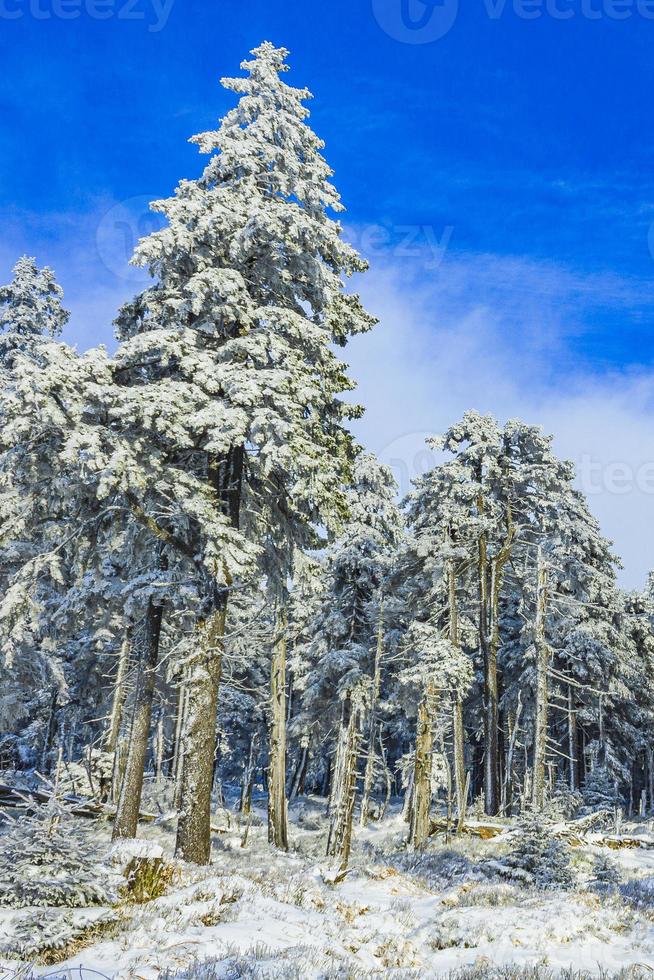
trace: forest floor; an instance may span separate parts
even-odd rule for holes
[[[571,970],[606,976],[626,969],[643,976],[654,973],[654,833],[646,823],[625,825],[624,832],[638,833],[643,846],[610,850],[624,884],[622,891],[599,897],[589,886],[595,854],[608,852],[591,841],[571,849],[577,885],[570,891],[537,891],[510,883],[493,874],[487,863],[509,851],[511,829],[489,841],[470,836],[446,844],[441,836],[432,839],[426,851],[418,855],[403,848],[406,827],[397,811],[365,830],[356,830],[350,873],[338,884],[329,883],[329,865],[324,856],[326,825],[324,800],[302,798],[291,807],[291,851],[285,855],[268,846],[264,810],[255,807],[246,847],[241,846],[244,826],[232,815],[227,828],[226,810],[216,815],[215,822],[226,829],[214,835],[213,863],[204,869],[172,861],[173,823],[165,817],[139,828],[147,851],[156,853],[155,843],[163,849],[167,872],[164,894],[146,903],[120,905],[114,922],[89,929],[85,939],[64,952],[64,962],[33,967],[34,974],[91,978],[95,972],[110,978],[191,976],[214,980],[221,978],[425,978],[445,976],[494,976],[493,967],[515,966],[515,977],[524,975],[521,968],[542,967],[527,974],[533,979]],[[0,910],[0,933],[7,933],[20,910]],[[110,825],[98,824],[98,849],[109,843]],[[19,963],[0,963],[0,977],[15,976]],[[91,924],[96,910],[78,910]]]

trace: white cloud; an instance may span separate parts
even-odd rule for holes
[[[576,332],[588,305],[632,299],[630,283],[581,280],[551,265],[542,271],[535,263],[499,258],[460,257],[442,266],[433,282],[422,282],[408,272],[406,263],[378,262],[361,284],[363,299],[382,321],[371,335],[355,339],[348,353],[353,375],[359,382],[358,398],[368,410],[356,429],[358,437],[392,466],[404,491],[410,479],[431,463],[424,437],[443,430],[470,408],[492,413],[500,419],[520,417],[554,434],[556,451],[576,464],[579,482],[603,528],[624,561],[623,584],[629,588],[641,586],[654,561],[654,373],[595,374],[574,369],[566,342],[570,312]]]

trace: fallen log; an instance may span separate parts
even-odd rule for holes
[[[25,812],[33,812],[37,806],[47,804],[52,797],[52,793],[45,792],[34,788],[16,787],[0,784],[0,809],[13,809]],[[116,812],[115,808],[89,800],[69,795],[63,795],[60,799],[72,815],[96,819],[102,817],[113,820]],[[143,812],[139,812],[139,820],[146,822],[153,822],[158,819],[157,815]]]
[[[445,833],[449,830],[451,834],[474,836],[487,840],[494,838],[505,832],[508,827],[492,824],[465,824],[461,829],[457,829],[453,822],[448,823],[445,819],[430,820],[430,836],[440,833]]]

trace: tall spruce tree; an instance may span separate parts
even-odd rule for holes
[[[188,860],[205,863],[209,858],[209,813],[221,655],[229,589],[272,536],[281,546],[274,551],[277,562],[288,563],[294,547],[318,544],[320,528],[335,528],[345,515],[344,487],[352,461],[351,438],[343,423],[358,412],[340,401],[340,393],[353,387],[331,346],[374,325],[356,295],[344,291],[343,277],[366,268],[353,249],[342,241],[340,227],[328,212],[343,210],[321,153],[322,143],[306,124],[308,91],[291,88],[281,80],[287,52],[264,42],[243,65],[247,77],[222,80],[241,99],[216,130],[193,138],[202,152],[212,155],[200,179],[180,182],[175,197],[152,205],[167,218],[168,226],[140,242],[133,261],[148,267],[156,282],[121,310],[117,323],[121,345],[116,355],[115,379],[124,389],[118,412],[129,439],[143,453],[141,490],[128,489],[132,509],[175,551],[194,562],[199,576],[197,614],[198,652],[186,680],[188,707],[177,851]],[[174,509],[160,487],[164,484],[175,501]]]

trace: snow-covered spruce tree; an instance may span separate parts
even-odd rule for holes
[[[4,361],[12,350],[33,351],[40,339],[58,337],[71,315],[62,305],[63,291],[56,281],[53,271],[47,267],[39,269],[34,258],[22,256],[14,266],[12,283],[0,287],[0,361]]]
[[[521,631],[522,671],[517,683],[534,692],[527,705],[534,731],[532,802],[541,811],[546,800],[546,769],[552,761],[547,744],[553,739],[561,742],[561,757],[568,757],[568,766],[574,765],[578,752],[575,740],[576,705],[583,696],[593,670],[592,666],[595,656],[603,666],[597,674],[597,684],[609,691],[612,671],[610,650],[617,647],[616,612],[615,559],[583,497],[573,486],[573,470],[565,464],[552,464],[549,480],[540,490],[541,502],[532,528],[522,534],[524,553],[520,550],[523,578],[519,611],[525,624]],[[512,679],[512,664],[507,656],[504,675],[509,683]],[[562,710],[553,720],[549,709],[551,700]],[[561,731],[561,722],[567,723],[567,731]]]
[[[46,421],[32,426],[23,409],[25,400],[33,406],[39,401],[38,386],[33,383],[44,361],[44,351],[51,348],[50,339],[60,333],[70,314],[61,306],[62,292],[49,268],[38,270],[34,259],[23,257],[15,264],[13,282],[0,288],[0,475],[0,657],[1,679],[0,713],[3,729],[20,732],[21,722],[28,723],[20,740],[20,753],[25,764],[45,763],[54,731],[56,707],[65,699],[65,682],[60,664],[48,642],[50,632],[40,611],[57,594],[61,577],[58,555],[42,560],[41,553],[48,550],[56,520],[58,492]],[[37,584],[42,568],[52,573],[45,584]]]
[[[572,465],[558,460],[551,450],[551,440],[539,428],[513,420],[500,427],[494,419],[469,412],[441,438],[431,442],[453,456],[420,479],[407,501],[409,522],[415,544],[406,575],[415,577],[418,614],[424,615],[425,598],[431,594],[433,609],[449,608],[449,634],[473,656],[483,676],[482,711],[484,732],[483,789],[487,813],[498,811],[500,784],[505,806],[511,806],[518,721],[530,723],[539,735],[532,740],[536,757],[534,791],[542,805],[551,720],[548,715],[548,685],[556,672],[556,697],[567,675],[563,659],[552,665],[575,620],[589,622],[589,630],[615,648],[615,633],[611,637],[610,620],[615,604],[613,558],[582,498],[574,488]],[[476,694],[469,703],[469,723],[476,725],[479,703]],[[499,756],[499,730],[505,733],[506,758]],[[581,683],[572,675],[569,684],[578,692]],[[460,760],[455,783],[462,784]],[[598,611],[582,615],[582,610],[596,606]],[[482,789],[473,777],[474,791]]]
[[[356,461],[352,485],[347,496],[349,518],[343,533],[328,552],[325,564],[325,586],[307,631],[310,638],[306,644],[296,644],[293,656],[293,668],[300,697],[300,708],[293,720],[292,730],[304,737],[311,728],[315,734],[314,743],[334,752],[334,735],[336,741],[330,797],[331,830],[329,844],[330,854],[342,860],[350,839],[359,750],[363,735],[362,726],[367,719],[368,755],[373,754],[383,653],[383,595],[395,549],[402,535],[402,522],[394,499],[395,485],[390,471],[369,454],[361,454]]]
[[[0,623],[6,662],[46,665],[53,680],[39,686],[51,702],[37,762],[47,772],[54,733],[65,737],[69,750],[78,752],[99,734],[99,725],[88,726],[88,718],[100,719],[107,707],[105,679],[110,660],[118,656],[132,613],[139,617],[138,602],[153,575],[146,553],[152,546],[151,537],[123,506],[105,472],[107,461],[120,458],[121,436],[106,423],[114,389],[107,356],[99,350],[80,357],[65,344],[30,339],[30,349],[17,345],[5,363],[7,384],[2,388],[3,432],[1,486],[3,505],[3,571],[7,583],[0,611]]]
[[[599,764],[594,767],[588,775],[585,781],[582,792],[584,804],[584,812],[589,813],[604,809],[612,811],[616,807],[624,803],[620,795],[616,779],[605,764]]]
[[[117,901],[119,880],[110,870],[89,830],[80,825],[80,819],[70,815],[53,793],[48,803],[38,807],[33,813],[13,820],[0,831],[0,906],[20,910],[42,910],[35,914],[30,911],[13,916],[9,933],[0,944],[0,954],[28,959],[45,951],[63,947],[74,939],[89,923],[77,923],[67,912],[55,913],[54,909],[84,909],[94,906],[111,906]]]
[[[570,863],[569,849],[565,842],[552,835],[550,826],[541,815],[528,811],[521,816],[517,829],[518,839],[516,846],[504,857],[497,861],[490,862],[489,867],[503,876],[524,885],[542,889],[571,887],[574,881],[574,876]]]
[[[403,582],[405,603],[404,618],[406,624],[428,624],[442,633],[456,650],[457,661],[462,662],[462,652],[467,653],[470,662],[467,670],[472,671],[472,653],[477,645],[474,606],[478,588],[474,573],[476,562],[470,557],[477,551],[479,534],[478,522],[471,512],[474,503],[469,482],[455,461],[435,468],[415,481],[415,487],[405,501],[410,534],[405,548],[398,562],[397,577]],[[452,700],[452,753],[459,826],[465,818],[466,796],[464,705],[465,686],[455,685],[450,692]]]
[[[621,878],[618,866],[609,854],[600,854],[595,856],[591,881],[591,885],[593,890],[601,894],[610,894],[616,892],[621,883]]]
[[[141,484],[129,478],[125,495],[134,513],[195,566],[198,577],[197,656],[186,678],[188,707],[177,851],[187,859],[201,863],[209,859],[209,812],[220,666],[228,595],[233,583],[254,558],[266,533],[283,544],[283,561],[296,546],[316,545],[319,527],[334,528],[346,512],[341,488],[349,473],[352,443],[343,422],[357,412],[340,402],[339,393],[352,387],[331,346],[373,326],[356,295],[345,293],[342,278],[366,266],[341,238],[341,228],[327,213],[343,209],[320,151],[323,145],[306,124],[308,92],[288,87],[280,78],[287,52],[264,42],[243,65],[248,77],[224,80],[223,85],[242,96],[236,108],[226,115],[218,129],[193,139],[211,158],[199,180],[180,182],[175,197],[152,205],[167,217],[168,227],[139,242],[133,261],[148,267],[156,283],[121,310],[117,323],[121,342],[115,361],[115,379],[124,389],[118,422],[144,457],[139,464]],[[180,514],[174,522],[160,483],[162,472]]]
[[[417,723],[414,762],[412,813],[410,840],[414,848],[424,847],[430,832],[430,815],[432,791],[432,763],[434,732],[440,697],[450,698],[455,701],[464,699],[472,680],[472,670],[470,660],[461,649],[441,634],[441,630],[430,623],[415,620],[409,625],[404,643],[407,662],[399,678],[409,693],[412,703],[417,704]]]

